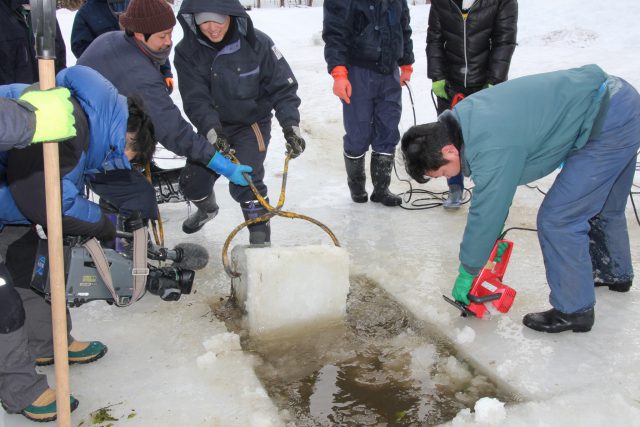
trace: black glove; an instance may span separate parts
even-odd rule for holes
[[[230,154],[235,154],[235,150],[232,149],[226,137],[219,132],[214,129],[210,129],[206,136],[209,142],[215,147],[217,151],[226,156]]]
[[[305,140],[301,137],[300,130],[298,126],[289,126],[285,128],[284,127],[283,131],[286,141],[286,148],[292,159],[298,157],[305,149],[306,145]]]

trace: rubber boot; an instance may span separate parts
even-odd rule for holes
[[[447,199],[443,203],[443,208],[451,210],[458,209],[461,207],[462,201],[463,190],[461,186],[457,184],[453,184],[449,186],[449,194]]]
[[[368,201],[368,195],[365,188],[366,181],[365,164],[365,156],[364,154],[359,157],[350,157],[345,152],[344,156],[348,187],[349,187],[352,200],[357,203],[364,203]]]
[[[270,246],[270,220],[254,224],[248,226],[249,232],[249,237],[250,245],[255,246]],[[269,212],[262,206],[258,200],[253,200],[246,202],[241,202],[241,208],[245,221],[257,218]],[[266,199],[268,203],[268,198],[266,198]]]
[[[394,154],[384,154],[373,152],[371,159],[371,176],[374,188],[370,198],[371,201],[381,203],[386,206],[400,206],[402,202],[402,198],[394,194],[389,191],[389,187],[391,179],[391,173],[394,163]]]
[[[183,232],[187,234],[191,234],[200,230],[204,225],[218,214],[219,208],[216,202],[215,195],[216,194],[212,193],[209,196],[199,201],[195,201],[191,202],[197,207],[196,211],[189,216],[183,223],[182,228]]]

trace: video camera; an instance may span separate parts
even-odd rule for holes
[[[96,300],[104,300],[108,303],[123,306],[131,304],[134,297],[134,281],[136,275],[146,275],[145,291],[158,296],[165,301],[176,301],[184,294],[191,293],[196,270],[205,267],[208,262],[208,253],[204,247],[189,243],[180,244],[170,249],[147,243],[147,261],[145,271],[135,271],[133,256],[133,233],[118,231],[116,249],[102,248],[110,274],[116,299],[107,285],[98,264],[85,245],[88,240],[77,237],[66,237],[63,246],[66,282],[66,300],[68,305],[72,307]],[[37,291],[49,297],[51,292],[48,277],[48,253],[46,240],[42,240],[39,246],[31,286]],[[157,265],[165,261],[173,261],[171,265],[166,266],[154,265],[148,261],[157,261]]]

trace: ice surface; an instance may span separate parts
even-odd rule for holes
[[[231,254],[232,264],[235,270],[240,274],[240,278],[234,278],[232,283],[239,305],[245,310],[247,328],[251,334],[259,334],[293,326],[299,327],[306,323],[324,322],[343,318],[346,313],[346,303],[349,290],[349,253],[340,247],[321,245],[308,246],[282,247],[274,246],[262,248],[243,246],[235,246]]]

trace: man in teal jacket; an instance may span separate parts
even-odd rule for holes
[[[460,102],[454,109],[439,116],[438,122],[412,127],[402,138],[402,149],[407,170],[414,179],[424,183],[429,177],[452,177],[461,171],[473,179],[475,186],[459,257],[461,265],[452,293],[456,300],[469,304],[468,294],[474,277],[486,262],[505,221],[517,187],[548,175],[564,162],[564,166],[547,194],[538,214],[537,226],[550,292],[551,310],[526,315],[522,322],[532,329],[548,332],[588,332],[594,323],[595,286],[608,286],[611,290],[625,292],[629,290],[633,277],[625,214],[626,199],[632,185],[640,139],[640,94],[623,79],[608,75],[595,64],[579,68],[518,78],[473,95]]]

